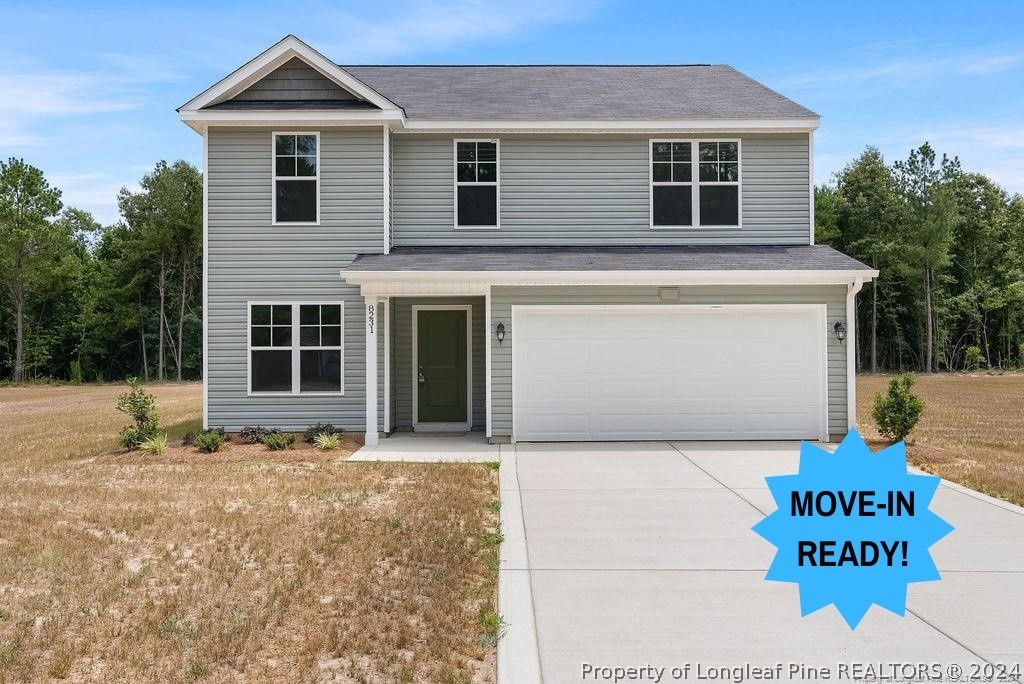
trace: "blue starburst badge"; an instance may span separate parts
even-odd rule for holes
[[[928,509],[941,478],[907,473],[905,445],[903,441],[874,454],[856,431],[852,429],[833,454],[806,442],[801,445],[799,474],[765,478],[779,509],[753,527],[754,531],[778,548],[765,580],[799,583],[801,614],[805,616],[833,603],[852,630],[856,628],[873,603],[901,616],[905,614],[907,583],[941,579],[928,548],[953,530],[952,526]]]

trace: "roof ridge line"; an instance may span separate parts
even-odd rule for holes
[[[542,68],[562,67],[571,68],[581,67],[644,68],[707,67],[722,67],[733,68],[729,65],[706,63],[653,63],[625,64],[621,63],[609,64],[585,63],[560,64],[556,63],[522,64],[501,64],[491,63],[489,64],[337,64],[342,68],[376,67],[385,68],[406,68],[410,67],[423,68]]]

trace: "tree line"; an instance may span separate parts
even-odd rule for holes
[[[124,188],[117,197],[121,220],[114,225],[102,226],[86,211],[62,205],[61,192],[47,181],[42,171],[17,158],[0,163],[0,377],[17,383],[40,379],[103,381],[134,375],[147,379],[195,379],[201,375],[202,176],[199,170],[187,162],[159,163],[141,179],[137,193]]]
[[[202,175],[192,164],[160,162],[141,179],[137,193],[123,188],[117,197],[121,221],[102,227],[88,212],[62,205],[60,190],[50,185],[41,170],[14,158],[0,164],[0,377],[17,382],[47,378],[77,381],[115,380],[134,375],[147,379],[195,379],[201,376]],[[1024,198],[1010,194],[985,175],[964,170],[957,158],[940,155],[927,143],[890,165],[876,148],[869,147],[826,184],[815,188],[815,241],[828,244],[880,270],[880,276],[866,286],[857,300],[856,358],[860,370],[959,370],[1024,367]]]
[[[984,368],[1010,369],[1024,367],[1024,199],[1018,194],[1011,195],[985,175],[964,170],[958,158],[940,155],[927,142],[903,159],[888,165],[877,148],[870,147],[836,175],[831,183],[815,188],[815,241],[830,245],[878,269],[881,274],[860,292],[857,308],[857,361],[859,370],[963,371]]]

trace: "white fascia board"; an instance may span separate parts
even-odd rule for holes
[[[184,114],[196,112],[204,107],[230,99],[296,56],[324,76],[347,90],[386,111],[401,111],[400,107],[328,59],[323,55],[293,35],[289,35],[197,96],[178,109],[184,120]]]
[[[259,126],[263,125],[282,126],[310,126],[325,127],[389,123],[401,122],[402,118],[401,113],[396,111],[368,111],[339,113],[333,110],[228,111],[211,111],[182,112],[178,115],[182,121],[192,127],[197,125],[238,126]]]
[[[403,129],[409,132],[563,132],[624,132],[647,133],[680,132],[694,133],[717,132],[755,132],[764,131],[787,132],[810,132],[819,126],[820,120],[817,116],[791,119],[721,119],[637,120],[436,120],[405,119]]]
[[[531,285],[651,285],[655,284],[678,285],[776,285],[849,284],[858,280],[867,281],[878,275],[878,271],[814,270],[715,270],[697,271],[691,270],[625,271],[359,271],[346,270],[341,272],[342,279],[353,285],[378,285],[392,283],[399,285],[417,284],[428,285],[446,284]]]

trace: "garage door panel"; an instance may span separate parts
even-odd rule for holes
[[[537,314],[522,320],[517,320],[515,334],[519,340],[539,339],[546,340],[555,340],[559,339],[570,340],[586,339],[590,331],[591,319],[591,313],[568,313],[564,315],[558,314]]]
[[[587,307],[535,310],[516,306],[513,343],[514,401],[514,429],[518,440],[713,439],[818,438],[822,426],[824,369],[824,322],[819,309],[736,306],[708,307]]]
[[[581,346],[576,342],[556,339],[550,341],[546,341],[541,345],[529,344],[529,341],[519,340],[526,350],[523,354],[523,360],[526,367],[533,373],[538,374],[550,372],[585,372],[592,368],[589,350],[586,346]]]
[[[662,414],[623,412],[598,412],[595,417],[600,428],[599,436],[603,439],[657,439],[663,432]]]
[[[592,396],[597,404],[604,401],[613,402],[638,402],[656,403],[663,398],[664,380],[655,373],[644,377],[610,378],[602,382],[592,381]]]
[[[591,381],[571,375],[563,376],[544,374],[530,374],[524,378],[523,386],[520,391],[523,396],[517,396],[517,403],[521,397],[523,407],[545,407],[549,402],[549,397],[556,395],[564,402],[581,402],[585,405],[590,399],[590,391]]]
[[[580,440],[584,441],[593,439],[589,413],[560,413],[556,414],[532,414],[524,419],[525,423],[522,427],[528,434],[537,435],[536,440]]]
[[[726,438],[735,432],[738,417],[735,412],[708,412],[679,413],[671,416],[669,422],[672,439],[681,438],[708,439]]]
[[[589,354],[592,367],[614,372],[618,369],[629,369],[621,372],[657,372],[662,368],[661,357],[661,340],[640,339],[627,341],[615,340],[589,342]]]

